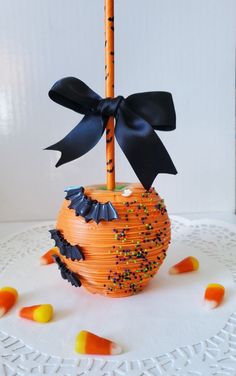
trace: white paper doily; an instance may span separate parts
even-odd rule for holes
[[[120,300],[94,296],[82,290],[74,289],[61,280],[55,265],[40,267],[38,263],[38,256],[51,245],[47,231],[49,226],[43,225],[15,235],[0,244],[0,275],[1,285],[11,284],[17,287],[21,293],[18,305],[0,320],[0,376],[52,375],[75,376],[157,376],[231,376],[236,375],[236,297],[235,289],[236,275],[236,227],[223,222],[208,220],[191,221],[177,217],[172,217],[172,242],[167,259],[145,293],[133,297]],[[73,345],[75,334],[82,329],[87,329],[111,338],[124,345],[125,351],[123,355],[111,358],[103,358],[81,357],[74,354]],[[52,303],[58,310],[54,321],[48,325],[39,325],[16,318],[18,306],[36,304],[40,301]],[[211,282],[218,282],[224,284],[227,292],[224,304],[214,311],[206,312],[200,305],[205,286]],[[167,276],[168,267],[185,255],[196,255],[200,260],[200,268],[199,272],[178,276]],[[122,309],[132,316],[130,321],[122,314]],[[117,324],[112,325],[108,320],[113,321],[117,312]],[[107,321],[105,332],[101,331]],[[80,325],[90,325],[89,329]],[[93,309],[93,305],[97,304],[97,309]],[[74,313],[77,308],[78,318]],[[80,313],[87,317],[80,318]],[[60,296],[64,302],[59,302]],[[105,313],[110,308],[109,315]],[[68,326],[67,332],[64,325]]]

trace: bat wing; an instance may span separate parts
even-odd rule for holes
[[[59,269],[61,273],[62,278],[66,280],[71,283],[72,286],[79,287],[81,286],[81,282],[76,273],[73,272],[68,269],[66,265],[62,262],[59,256],[55,255],[53,257],[58,266]]]

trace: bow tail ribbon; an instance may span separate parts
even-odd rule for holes
[[[82,156],[92,149],[98,142],[102,136],[104,132],[105,128],[105,120],[101,116],[97,115],[85,115],[83,119],[74,127],[70,133],[66,135],[63,139],[56,143],[46,148],[45,150],[56,150],[61,152],[61,156],[59,160],[56,165],[56,167],[76,159]]]
[[[176,174],[177,172],[173,163],[165,147],[153,128],[148,122],[132,111],[126,103],[122,103],[121,109],[118,113],[115,134],[117,140],[121,148],[133,169],[135,173],[145,189],[149,189],[158,173],[163,173]]]

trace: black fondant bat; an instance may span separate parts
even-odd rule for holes
[[[112,221],[114,219],[118,219],[118,215],[114,207],[110,201],[105,203],[101,203],[96,200],[93,200],[84,194],[84,187],[76,187],[65,190],[67,192],[66,199],[71,201],[68,207],[75,210],[76,215],[84,217],[86,222],[93,220],[98,223],[102,220],[108,221]]]
[[[55,246],[59,248],[61,255],[71,259],[71,261],[84,259],[84,256],[79,246],[77,245],[72,245],[67,241],[65,240],[59,230],[54,229],[48,231],[51,233],[51,237],[55,242]]]

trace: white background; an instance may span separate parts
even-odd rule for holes
[[[172,91],[177,112],[177,130],[173,132],[159,133],[179,172],[178,176],[160,175],[155,181],[155,187],[164,198],[171,213],[212,212],[234,212],[235,173],[234,126],[234,88],[235,2],[231,0],[116,0],[116,93],[126,96],[136,92],[155,90]],[[0,0],[0,169],[1,173],[0,190],[0,221],[55,218],[64,196],[63,189],[69,185],[82,185],[105,181],[105,155],[104,142],[100,142],[93,150],[79,160],[54,169],[60,153],[41,150],[60,139],[72,129],[80,119],[79,115],[52,102],[47,96],[48,90],[57,79],[66,76],[77,76],[103,96],[104,82],[103,0]],[[117,145],[117,181],[137,181],[134,173]]]

